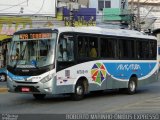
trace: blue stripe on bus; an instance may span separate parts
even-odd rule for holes
[[[22,81],[25,79],[31,77],[29,76],[18,76],[13,74],[9,72],[8,73],[7,75],[13,80],[19,80],[17,81],[21,80],[19,81],[23,80]]]
[[[144,63],[129,63],[125,62],[127,63],[104,63],[105,66],[109,75],[111,75],[116,78],[118,79],[127,80],[131,77],[132,74],[136,74],[138,78],[141,78],[147,75],[153,70],[156,65],[156,62]]]

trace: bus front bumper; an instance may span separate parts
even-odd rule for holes
[[[23,82],[11,80],[11,78],[7,77],[7,83],[8,91],[11,92],[21,93],[34,94],[54,94],[53,85],[53,79],[49,81],[44,83],[40,82],[24,82],[23,80]]]

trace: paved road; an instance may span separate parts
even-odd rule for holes
[[[0,88],[5,87],[6,87],[6,82],[0,82]]]
[[[138,93],[133,95],[127,95],[123,93],[121,93],[115,90],[113,91],[107,91],[103,93],[98,94],[96,93],[92,93],[88,95],[87,95],[85,99],[81,101],[73,101],[67,96],[47,96],[47,98],[43,100],[36,100],[31,96],[33,95],[9,93],[5,92],[4,93],[0,93],[0,113],[11,113],[15,114],[28,113],[32,113],[51,114],[56,113],[60,114],[65,113],[159,113],[160,111],[160,81],[157,82],[143,87],[142,87],[138,89]]]

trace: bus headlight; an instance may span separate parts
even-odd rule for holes
[[[51,80],[52,79],[52,75],[48,75],[46,76],[40,80],[41,83],[45,83]]]

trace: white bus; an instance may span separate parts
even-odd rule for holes
[[[8,80],[7,80],[10,93],[11,92],[32,94],[36,99],[40,99],[44,98],[46,94],[70,94],[75,100],[79,100],[83,98],[85,94],[94,91],[110,89],[118,89],[122,88],[126,90],[129,94],[133,94],[137,91],[135,90],[142,85],[157,81],[158,79],[158,71],[157,48],[157,41],[155,37],[151,36],[145,35],[137,31],[126,30],[122,29],[107,29],[96,27],[61,27],[63,28],[47,29],[35,29],[23,30],[16,32],[13,36],[9,60],[9,63],[7,67],[8,73]]]

